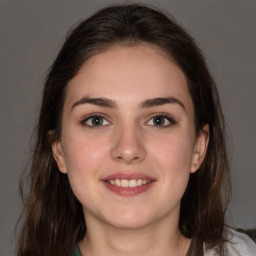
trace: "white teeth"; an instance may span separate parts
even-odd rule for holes
[[[137,179],[137,186],[141,186],[143,181],[141,180],[143,179],[139,179],[138,181]]]
[[[108,180],[107,182],[113,185],[118,186],[125,187],[129,187],[131,188],[141,186],[151,182],[150,180],[134,179],[130,180],[122,179],[117,179],[113,180]]]
[[[117,179],[114,181],[116,186],[121,186],[120,181],[121,180]]]
[[[129,181],[129,187],[137,187],[137,181],[134,179],[133,179]]]
[[[129,185],[129,181],[127,180],[123,180],[122,178],[121,183],[121,187],[128,187]]]

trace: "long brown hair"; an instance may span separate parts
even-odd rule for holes
[[[194,41],[176,21],[155,8],[137,4],[111,6],[103,9],[78,25],[68,36],[60,52],[50,70],[45,83],[40,114],[36,130],[36,135],[30,171],[28,176],[30,189],[24,199],[23,224],[18,244],[18,256],[54,256],[69,256],[75,243],[84,237],[86,228],[81,204],[76,198],[71,190],[67,176],[59,171],[52,154],[51,147],[52,142],[60,139],[63,104],[65,99],[65,89],[70,80],[75,77],[83,64],[92,56],[114,45],[134,45],[145,43],[157,46],[175,61],[183,71],[186,76],[189,90],[194,106],[194,118],[195,130],[198,135],[205,123],[209,125],[209,143],[206,156],[199,170],[191,175],[187,189],[182,199],[179,226],[181,233],[192,240],[188,255],[193,256],[203,255],[203,243],[209,248],[216,247],[221,255],[225,255],[223,251],[225,239],[225,212],[230,190],[230,181],[228,161],[225,142],[225,130],[223,116],[216,87],[200,51]],[[49,131],[53,131],[53,136],[49,139]]]

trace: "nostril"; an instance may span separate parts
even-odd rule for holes
[[[141,161],[145,158],[146,152],[144,146],[144,145],[140,139],[136,136],[131,137],[123,136],[122,138],[116,139],[116,143],[113,144],[113,148],[111,150],[111,156],[113,160],[118,161],[122,161],[127,164],[135,162]]]

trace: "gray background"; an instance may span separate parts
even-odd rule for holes
[[[18,180],[29,156],[29,141],[37,115],[39,107],[41,89],[46,72],[52,62],[65,38],[66,33],[71,26],[87,16],[94,11],[114,1],[20,1],[0,1],[0,133],[1,151],[0,158],[1,164],[0,175],[0,255],[14,255],[15,240],[14,229],[21,205],[18,193]],[[196,39],[205,54],[206,59],[218,85],[220,95],[227,121],[233,186],[233,195],[228,214],[230,224],[246,228],[256,227],[256,207],[255,203],[256,191],[256,139],[256,81],[255,77],[256,57],[256,3],[252,0],[221,0],[186,0],[162,0],[157,1],[139,1],[146,3],[152,3],[174,15],[190,32]]]

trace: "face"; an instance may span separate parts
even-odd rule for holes
[[[186,77],[178,66],[160,50],[156,47],[142,45],[134,47],[114,47],[93,57],[85,63],[80,72],[71,81],[67,87],[66,98],[64,103],[61,139],[53,144],[52,149],[60,171],[67,174],[73,191],[83,207],[86,222],[97,221],[118,228],[139,228],[165,220],[178,224],[180,202],[186,188],[190,174],[198,169],[203,159],[207,145],[207,134],[200,132],[199,137],[195,137],[193,103],[188,91]]]

